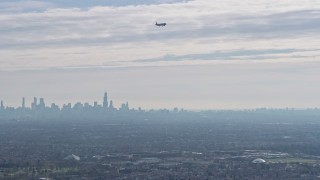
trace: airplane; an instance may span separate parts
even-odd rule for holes
[[[157,23],[157,21],[155,25],[159,27],[164,26],[168,25],[166,24],[168,23]]]

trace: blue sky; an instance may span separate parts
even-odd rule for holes
[[[320,107],[320,102],[313,101],[320,98],[318,81],[320,65],[319,61],[320,53],[320,1],[316,0],[283,1],[271,0],[242,1],[234,0],[204,0],[182,1],[175,0],[127,1],[98,0],[94,1],[68,0],[64,1],[41,1],[29,0],[0,1],[0,83],[3,87],[0,96],[9,105],[18,105],[22,96],[30,99],[34,96],[43,96],[50,102],[64,103],[70,101],[74,103],[82,97],[91,102],[95,101],[104,90],[110,90],[119,102],[125,99],[132,101],[136,107],[157,108],[164,107],[168,104],[192,109],[229,108],[280,107]],[[64,91],[53,88],[34,88],[45,83],[45,79],[62,87]],[[73,87],[79,87],[77,97],[65,96],[63,92],[72,92]],[[161,28],[154,26],[155,21],[167,22],[168,26]],[[23,82],[29,82],[23,86],[26,91],[16,90]],[[91,86],[81,86],[82,82],[90,82]],[[187,71],[194,75],[191,82]],[[121,77],[120,86],[115,80]],[[93,75],[96,70],[101,77]],[[176,76],[176,81],[167,81]],[[60,77],[61,73],[69,77]],[[111,80],[105,76],[114,76]],[[130,83],[130,87],[121,85]],[[128,87],[133,92],[127,92]],[[188,104],[187,99],[193,102]],[[77,77],[83,77],[80,81]]]
[[[6,1],[6,0],[0,2],[0,7],[2,7],[0,11],[18,11],[22,12],[35,11],[43,11],[52,8],[77,8],[86,9],[97,6],[113,6],[120,7],[118,6],[141,5],[149,5],[153,4],[174,3],[183,1],[181,0],[16,0]]]

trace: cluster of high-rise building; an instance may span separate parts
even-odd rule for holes
[[[114,108],[113,102],[112,100],[108,101],[108,96],[106,91],[104,94],[103,101],[102,105],[98,104],[98,103],[96,100],[91,106],[89,103],[85,103],[83,104],[80,102],[75,103],[72,107],[72,104],[70,103],[64,104],[61,108],[57,105],[54,103],[51,104],[51,106],[46,106],[44,98],[39,98],[39,102],[37,97],[34,97],[32,102],[30,108],[26,107],[26,101],[24,97],[22,98],[22,102],[20,107],[14,108],[17,109],[26,109],[39,110],[47,108],[57,108],[61,110],[65,108],[73,108],[77,109],[82,108],[90,108],[88,107],[95,108],[100,108],[113,110],[129,110],[129,107],[128,102],[122,104],[120,108],[118,109],[115,106]],[[11,109],[15,107],[5,107],[3,100],[1,100],[0,109]]]
[[[98,113],[105,112],[103,113],[114,111],[112,112],[119,111],[128,111],[130,110],[128,102],[122,104],[120,108],[114,107],[112,99],[109,102],[107,93],[105,91],[102,104],[98,104],[97,100],[92,105],[88,103],[84,103],[78,102],[73,105],[70,103],[64,104],[61,108],[53,102],[50,106],[46,106],[44,98],[40,98],[34,97],[30,107],[26,107],[26,100],[23,96],[21,106],[17,107],[11,107],[5,106],[3,101],[1,99],[0,110],[0,116],[9,116],[16,115],[27,116],[25,115],[33,116],[41,114],[44,115],[49,115],[61,113],[68,114],[66,113],[73,114],[91,114]]]

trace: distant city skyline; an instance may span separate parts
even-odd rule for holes
[[[112,108],[117,109],[125,106],[129,108],[128,104],[128,100],[124,97],[116,97],[116,101],[114,101],[108,96],[108,92],[105,90],[102,97],[102,93],[97,94],[94,96],[95,98],[90,97],[89,99],[87,95],[82,95],[77,93],[69,92],[63,95],[63,97],[55,99],[49,98],[44,98],[47,96],[24,96],[20,98],[15,96],[15,103],[12,103],[12,101],[7,101],[8,99],[0,97],[1,102],[0,107],[19,108],[28,108],[32,109],[37,105],[45,107],[50,107],[53,105],[61,108],[66,105],[73,107],[77,104],[83,106],[94,107],[107,108],[111,106]],[[152,106],[135,102],[131,103],[133,104],[132,108],[139,109],[137,108],[142,108],[147,110],[152,109],[170,109],[179,108],[191,110],[202,110],[237,109],[253,109],[264,108],[279,109],[292,108],[299,109],[320,108],[320,106],[305,106],[303,107],[286,105],[288,106],[268,106],[267,104],[258,106],[251,106],[246,107],[234,106],[222,106],[216,101],[212,101],[210,104],[213,106],[210,108],[204,108],[200,105],[198,108],[194,108],[196,103],[192,102],[190,106],[177,103],[176,104],[168,98],[163,98],[162,103],[165,105],[159,106]],[[71,98],[67,98],[72,101],[64,101],[65,97],[70,95],[75,97]],[[135,99],[139,102],[143,102],[145,97],[144,95],[139,97],[143,100]],[[126,91],[122,91],[120,95],[122,94],[127,94]],[[313,100],[317,103],[320,102],[316,99]],[[119,95],[119,92],[114,92],[114,93]],[[156,98],[156,93],[152,95]],[[238,102],[234,101],[234,105]],[[74,98],[77,96],[79,98]],[[291,98],[294,99],[295,97]]]
[[[108,94],[106,91],[102,99],[102,103],[99,103],[98,100],[91,103],[92,102],[83,102],[80,100],[75,103],[67,102],[63,104],[60,106],[54,102],[50,103],[45,103],[45,98],[41,97],[33,97],[28,106],[28,102],[26,102],[26,98],[24,97],[21,98],[21,102],[20,106],[14,106],[6,105],[4,101],[5,100],[0,99],[0,109],[12,108],[19,109],[29,109],[34,110],[38,109],[51,108],[57,108],[62,109],[67,106],[71,108],[77,108],[77,106],[82,108],[91,107],[107,109],[125,109],[129,110],[129,104],[127,100],[124,104],[123,102],[120,107],[115,107],[113,103],[113,100],[108,101]]]

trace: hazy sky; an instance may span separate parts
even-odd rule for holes
[[[34,96],[44,97],[47,103],[87,102],[102,101],[103,92],[107,90],[117,106],[127,99],[133,107],[153,108],[178,107],[190,109],[278,107],[320,107],[320,0],[314,0],[197,0],[75,0],[1,0],[0,5],[0,98],[9,106],[18,106],[24,96],[29,104]],[[155,21],[168,23],[166,27],[154,27]]]

